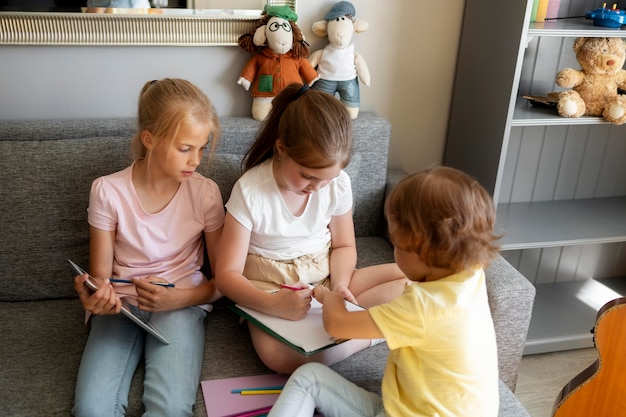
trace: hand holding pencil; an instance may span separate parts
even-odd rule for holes
[[[168,311],[180,308],[186,307],[185,297],[185,290],[180,290],[177,288],[171,288],[175,285],[168,286],[166,281],[161,278],[151,276],[143,279],[132,278],[132,282],[135,286],[137,294],[137,302],[140,309],[144,311],[151,312]]]
[[[288,285],[281,285],[282,289],[273,295],[275,301],[270,312],[272,315],[286,319],[295,321],[303,319],[309,311],[312,298],[312,291],[305,283],[297,283]]]

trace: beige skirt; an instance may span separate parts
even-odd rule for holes
[[[243,273],[257,288],[267,291],[274,291],[279,290],[281,284],[285,284],[289,285],[301,281],[308,284],[317,285],[323,285],[330,288],[329,270],[330,244],[322,250],[314,254],[301,256],[292,260],[276,260],[267,258],[254,254],[248,254]]]

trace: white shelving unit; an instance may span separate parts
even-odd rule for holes
[[[556,110],[533,106],[521,96],[525,94],[541,95],[560,90],[554,82],[557,71],[565,67],[580,68],[571,49],[576,37],[626,37],[626,30],[593,26],[592,21],[583,18],[565,19],[543,23],[529,23],[533,0],[506,2],[491,0],[467,0],[462,31],[444,162],[472,174],[492,193],[497,209],[497,228],[505,234],[501,241],[503,256],[523,273],[538,289],[525,353],[529,354],[592,346],[592,329],[598,308],[626,291],[626,263],[626,126],[613,126],[596,117],[564,118],[557,116]],[[559,16],[581,16],[586,11],[602,6],[602,2],[591,3],[574,0],[562,0]]]

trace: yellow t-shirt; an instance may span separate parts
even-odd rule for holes
[[[495,333],[488,303],[483,269],[477,269],[456,274],[436,281],[407,285],[402,295],[387,304],[371,307],[369,312],[386,339],[390,351],[382,383],[382,394],[386,415],[390,417],[423,416],[456,417],[460,416],[485,417],[497,417],[499,404],[497,353]]]

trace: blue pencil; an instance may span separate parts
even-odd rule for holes
[[[157,285],[165,287],[169,287],[171,288],[175,287],[175,284],[165,282],[153,281],[154,282],[149,282],[153,285]],[[132,281],[126,279],[122,279],[110,278],[110,282],[117,283],[132,283]]]

